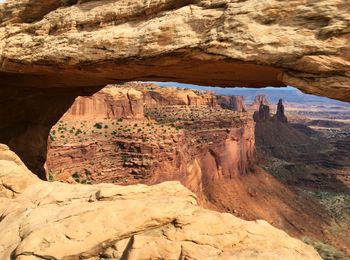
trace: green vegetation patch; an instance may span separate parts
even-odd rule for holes
[[[97,129],[102,129],[103,128],[103,124],[100,122],[96,123],[95,123],[94,127]]]
[[[322,258],[322,259],[327,260],[341,260],[345,259],[345,254],[334,247],[330,245],[322,243],[322,242],[306,237],[303,237],[302,240],[305,243],[315,248]]]

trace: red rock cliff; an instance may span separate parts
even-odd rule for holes
[[[142,93],[132,88],[124,87],[107,87],[99,92],[89,97],[78,97],[70,109],[65,113],[64,118],[69,119],[78,119],[99,118],[103,119],[134,118],[143,118],[144,114],[143,97]]]

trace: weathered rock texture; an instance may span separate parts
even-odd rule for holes
[[[103,89],[90,97],[78,97],[68,111],[64,115],[63,119],[107,119],[130,118],[140,119],[144,117],[144,106],[143,93],[132,88],[128,87],[114,87],[110,86]]]
[[[1,6],[1,31],[0,36],[3,40],[0,49],[2,63],[3,79],[9,80],[18,74],[24,75],[14,85],[34,85],[27,75],[42,75],[49,79],[61,79],[55,82],[51,81],[45,83],[49,86],[93,86],[107,84],[114,80],[128,81],[132,79],[163,80],[175,79],[182,81],[225,86],[239,85],[250,86],[282,85],[287,84],[296,86],[305,91],[345,100],[349,100],[349,38],[350,8],[346,0],[330,1],[307,1],[295,0],[286,2],[249,0],[243,1],[226,0],[217,2],[203,0],[129,1],[91,1],[82,4],[56,9],[61,1],[11,0]],[[5,73],[14,72],[14,75]]]
[[[2,83],[0,99],[15,98],[22,112],[14,111],[14,102],[7,102],[2,108],[0,120],[7,123],[0,130],[0,141],[9,144],[32,170],[41,174],[45,153],[47,129],[54,124],[71,102],[84,89],[91,86],[96,91],[109,83],[142,80],[174,81],[219,86],[274,86],[293,85],[306,92],[349,101],[350,97],[349,79],[350,57],[349,38],[350,8],[347,0],[318,1],[308,0],[279,1],[275,0],[262,1],[254,0],[239,1],[233,0],[214,1],[202,0],[158,0],[154,1],[132,0],[113,1],[109,0],[95,1],[57,8],[62,5],[60,0],[41,1],[37,0],[9,0],[0,6],[0,79]],[[51,97],[51,102],[43,96],[43,92]],[[63,92],[66,98],[60,99]]]
[[[2,186],[19,187],[14,194],[0,193],[0,212],[1,216],[0,227],[0,259],[7,259],[132,259],[282,259],[321,259],[315,250],[263,221],[246,222],[228,214],[221,214],[198,207],[195,196],[177,182],[169,182],[149,187],[144,185],[122,187],[110,184],[90,185],[75,185],[44,182],[33,176],[14,154],[7,150],[5,146],[0,146],[0,167]],[[12,172],[6,172],[10,164],[15,165]]]

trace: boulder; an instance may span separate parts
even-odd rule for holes
[[[198,206],[194,194],[177,182],[167,182],[153,186],[140,185],[130,186],[118,186],[111,184],[87,185],[43,182],[39,180],[25,168],[18,158],[5,147],[1,145],[0,154],[0,171],[2,180],[6,181],[6,175],[11,175],[11,183],[21,183],[24,175],[32,176],[33,181],[22,185],[16,197],[8,196],[0,198],[0,259],[7,259],[114,259],[282,259],[321,259],[313,248],[260,220],[250,222],[239,219],[230,214],[219,213],[203,209]],[[20,173],[7,172],[7,165],[3,165],[3,161],[13,162],[14,170]]]

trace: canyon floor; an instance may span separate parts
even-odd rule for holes
[[[333,114],[326,108],[301,107],[297,104],[286,104],[289,123],[267,122],[254,123],[252,119],[255,106],[244,107],[240,99],[230,100],[231,110],[225,98],[225,107],[210,93],[176,89],[165,90],[154,85],[135,84],[120,87],[113,93],[114,101],[98,95],[87,100],[81,100],[51,129],[47,163],[49,180],[73,183],[90,184],[108,182],[123,185],[142,184],[156,184],[165,181],[178,180],[197,195],[198,201],[202,206],[221,212],[227,212],[247,220],[262,219],[315,247],[324,259],[345,259],[350,247],[349,177],[350,147],[349,125],[346,116],[335,121],[334,113],[344,108],[334,108]],[[343,111],[337,115],[346,115]]]

